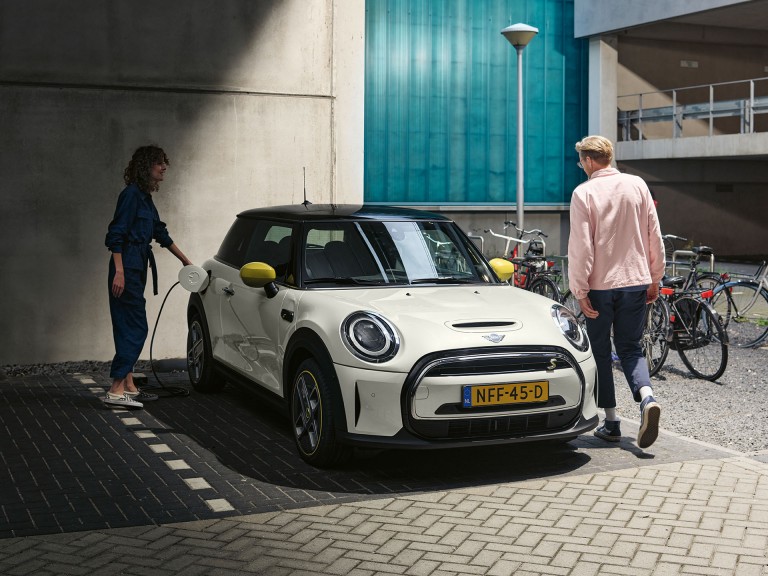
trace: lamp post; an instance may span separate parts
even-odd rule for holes
[[[517,218],[519,227],[524,230],[524,156],[523,109],[523,77],[522,54],[523,50],[530,41],[538,32],[537,28],[522,23],[518,23],[507,27],[500,32],[515,48],[517,53],[518,81],[518,115],[517,138]]]

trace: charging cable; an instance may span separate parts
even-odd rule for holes
[[[155,379],[159,384],[156,386],[146,386],[142,388],[145,390],[151,390],[161,396],[165,397],[186,396],[190,393],[188,389],[180,386],[165,386],[156,373],[152,354],[155,335],[160,318],[165,304],[171,292],[181,282],[177,282],[170,287],[164,298],[157,316],[154,327],[150,343],[150,366]]]

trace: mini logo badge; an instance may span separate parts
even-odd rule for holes
[[[505,335],[498,334],[494,333],[488,335],[484,335],[483,338],[493,343],[498,343],[502,341],[505,337]]]
[[[557,367],[557,363],[556,359],[552,358],[553,359],[550,359],[549,365],[547,368],[547,372],[554,372],[554,371]]]

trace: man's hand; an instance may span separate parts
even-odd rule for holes
[[[578,302],[582,312],[588,318],[592,319],[596,318],[600,315],[593,307],[588,297],[584,297],[586,298],[579,299]]]
[[[647,291],[646,300],[646,304],[650,304],[658,298],[659,294],[659,287],[658,283],[652,283],[649,287]]]

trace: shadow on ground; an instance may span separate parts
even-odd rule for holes
[[[168,399],[146,404],[144,408],[176,434],[184,436],[209,452],[226,468],[251,479],[286,488],[317,491],[342,492],[363,495],[388,495],[417,490],[432,490],[517,481],[571,472],[589,463],[589,456],[577,450],[578,440],[567,443],[543,443],[449,449],[409,451],[403,450],[371,451],[357,450],[353,458],[339,468],[327,470],[317,469],[303,462],[296,451],[287,419],[275,408],[263,405],[255,398],[229,385],[222,393],[207,395],[192,392],[188,397]]]

